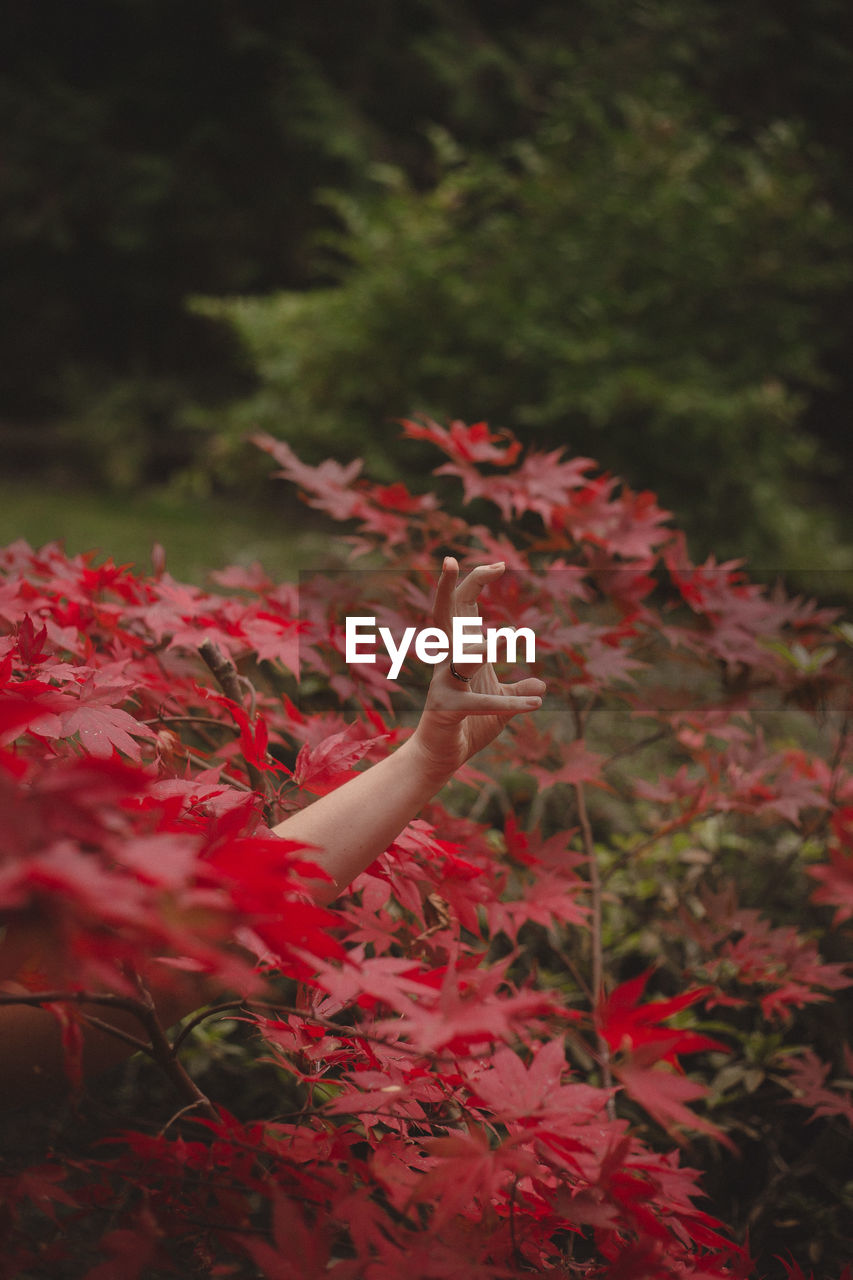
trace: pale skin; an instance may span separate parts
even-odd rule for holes
[[[312,881],[310,888],[318,903],[327,904],[376,859],[465,762],[490,743],[513,716],[538,709],[546,686],[536,676],[510,684],[502,684],[490,664],[476,661],[455,666],[468,683],[452,675],[449,657],[435,666],[422,713],[415,731],[397,750],[274,827],[275,834],[313,846],[310,857],[331,879]],[[0,1006],[0,1108],[47,1099],[65,1086],[58,1026],[52,1014],[36,1007]],[[436,590],[433,612],[434,624],[450,635],[453,617],[478,614],[477,602],[483,588],[504,573],[504,563],[477,566],[461,580],[457,560],[446,557]],[[216,997],[203,980],[188,980],[181,991],[153,991],[161,1022],[167,1026]],[[93,1029],[86,1032],[83,1072],[91,1079],[128,1055],[129,1048],[109,1033]],[[0,943],[0,992],[23,992],[14,982],[15,973]],[[140,1029],[132,1016],[98,1009],[99,1017],[137,1035]]]

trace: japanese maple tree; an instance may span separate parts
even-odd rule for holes
[[[350,566],[276,584],[256,565],[219,572],[208,590],[173,581],[160,559],[153,572],[17,542],[0,553],[0,779],[4,816],[0,879],[2,1004],[47,1007],[61,1024],[71,1096],[42,1145],[11,1139],[0,1185],[0,1275],[110,1279],[191,1274],[302,1280],[501,1280],[527,1273],[604,1280],[747,1277],[848,1277],[843,1168],[850,1151],[850,1045],[844,1042],[853,912],[850,629],[834,610],[749,580],[741,564],[697,564],[651,493],[633,493],[587,460],[533,452],[487,425],[422,421],[402,428],[444,455],[428,492],[372,483],[358,463],[306,466],[282,440],[257,438],[287,481],[342,529]],[[535,717],[513,724],[327,909],[310,898],[311,851],[271,834],[271,826],[399,745],[413,726],[429,673],[411,656],[393,682],[385,658],[357,667],[344,661],[344,617],[365,614],[396,630],[428,624],[435,573],[447,552],[465,564],[504,559],[508,571],[483,600],[493,624],[532,627],[548,696]],[[110,1006],[134,1019],[129,1063],[107,1123],[80,1086],[82,1033]],[[202,972],[219,998],[171,1029],[161,994],[190,974]],[[822,1204],[823,1234],[815,1247],[809,1204]]]

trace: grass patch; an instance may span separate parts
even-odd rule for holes
[[[274,577],[293,580],[301,569],[318,568],[343,562],[344,549],[339,539],[317,529],[303,507],[285,504],[260,510],[252,503],[242,504],[233,499],[204,497],[190,498],[159,490],[124,495],[64,488],[25,481],[1,481],[0,486],[0,546],[21,538],[37,547],[51,541],[61,541],[70,554],[96,549],[99,562],[109,557],[120,563],[132,563],[144,571],[151,567],[151,547],[158,542],[165,548],[167,569],[175,578],[202,584],[209,572],[229,564],[247,564],[258,559]]]

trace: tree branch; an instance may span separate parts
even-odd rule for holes
[[[139,975],[134,973],[134,980],[139,991],[142,1010],[141,1019],[150,1039],[154,1058],[160,1067],[186,1101],[205,1111],[210,1118],[215,1120],[219,1118],[216,1108],[188,1074],[182,1063],[176,1056],[157,1013],[153,998]]]
[[[256,693],[250,682],[240,675],[231,658],[221,652],[210,638],[206,638],[199,646],[198,653],[211,671],[228,699],[242,707],[247,687],[251,697],[250,715],[255,715]],[[271,797],[268,779],[265,774],[249,761],[245,760],[248,776],[254,790],[258,791],[265,799],[265,816],[268,822],[271,816],[268,810]]]
[[[139,1038],[93,1015],[83,1013],[83,1017],[87,1025],[111,1035],[117,1038],[153,1059],[155,1057],[151,1045]]]
[[[153,999],[139,976],[133,974],[139,993],[139,998],[80,991],[66,991],[58,990],[16,994],[0,993],[0,1006],[21,1005],[35,1007],[61,1003],[98,1006],[130,1013],[142,1024],[149,1038],[149,1044],[123,1030],[86,1015],[87,1021],[132,1045],[137,1050],[146,1052],[157,1064],[187,1102],[204,1109],[212,1120],[219,1118],[216,1109],[187,1073],[184,1067],[176,1057],[156,1010]]]

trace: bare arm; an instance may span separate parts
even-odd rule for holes
[[[392,754],[274,828],[277,834],[318,846],[319,852],[311,857],[330,874],[333,882],[317,882],[313,892],[318,901],[328,903],[391,844],[395,837],[466,760],[488,744],[515,713],[532,711],[540,705],[545,684],[532,676],[513,685],[501,685],[490,665],[478,663],[460,665],[459,672],[470,679],[470,684],[451,674],[449,657],[435,667],[422,716],[412,737]],[[449,635],[453,616],[471,616],[477,612],[477,599],[484,585],[503,574],[503,563],[476,567],[458,586],[459,568],[454,558],[447,557],[437,589],[434,610],[435,622]]]

